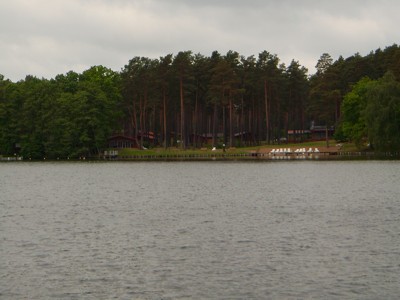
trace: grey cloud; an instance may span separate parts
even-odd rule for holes
[[[87,0],[65,1],[35,0],[30,1],[15,0],[0,4],[0,45],[2,54],[0,58],[0,73],[13,80],[23,79],[26,73],[49,78],[72,69],[79,72],[95,64],[102,64],[118,71],[131,58],[136,55],[155,57],[184,50],[190,50],[208,55],[215,49],[222,53],[232,49],[244,55],[256,55],[264,49],[277,54],[283,62],[289,63],[292,58],[298,60],[311,71],[322,53],[327,51],[336,59],[339,55],[348,56],[356,52],[365,53],[397,42],[400,36],[397,32],[398,24],[396,13],[399,11],[400,5],[396,0],[385,0],[378,2],[368,0],[342,1],[329,1],[293,0],[271,1],[251,0],[247,1],[225,0],[186,1],[182,0],[135,0]]]

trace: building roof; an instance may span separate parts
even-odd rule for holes
[[[135,142],[137,141],[137,139],[133,137],[130,137],[122,135],[114,135],[116,136],[112,136],[108,138],[108,141],[115,140],[127,140]]]

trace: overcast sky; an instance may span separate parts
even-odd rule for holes
[[[73,0],[0,0],[0,74],[14,81],[24,79],[27,74],[48,78],[73,70],[79,73],[94,65],[103,65],[119,72],[135,55],[156,58],[171,53],[176,54],[180,51],[188,50],[208,56],[215,50],[223,54],[230,50],[234,50],[245,56],[256,55],[264,50],[277,55],[287,65],[293,58],[314,73],[314,67],[322,53],[328,53],[336,60],[340,55],[347,57],[357,52],[364,55],[378,48],[384,48],[400,41],[400,1],[396,0],[241,0]]]

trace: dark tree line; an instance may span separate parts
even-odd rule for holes
[[[288,128],[305,128],[309,122],[305,113],[305,108],[308,90],[307,70],[296,61],[292,61],[288,67],[279,63],[279,58],[265,51],[254,57],[244,57],[233,51],[222,55],[216,51],[209,57],[187,51],[155,59],[135,57],[121,71],[124,105],[128,120],[123,131],[135,136],[143,136],[143,132],[155,132],[160,138],[159,143],[165,147],[178,145],[183,148],[201,146],[203,136],[211,136],[213,146],[223,143],[229,146],[240,146],[246,143],[256,144],[262,141],[271,142],[285,136]],[[147,142],[141,139],[141,143]]]
[[[58,75],[55,79],[49,80],[28,76],[24,80],[14,83],[0,77],[0,154],[11,155],[17,154],[29,158],[61,158],[97,155],[104,146],[107,139],[112,132],[121,116],[120,75],[104,67],[93,67],[81,74],[70,72],[64,75]]]
[[[367,146],[379,151],[399,151],[400,127],[398,110],[400,106],[400,101],[398,85],[400,81],[400,48],[396,45],[392,45],[383,50],[379,49],[364,56],[357,53],[345,59],[341,57],[335,61],[327,54],[323,54],[317,64],[317,71],[315,75],[311,76],[309,81],[310,85],[309,102],[307,106],[307,112],[310,118],[318,123],[336,127],[336,139],[341,140],[347,140],[355,142],[358,147],[363,148]]]
[[[256,56],[245,57],[234,51],[230,51],[223,55],[215,51],[209,56],[183,51],[175,55],[169,54],[160,58],[134,57],[118,73],[102,66],[95,66],[79,74],[72,71],[49,80],[28,76],[24,80],[14,83],[0,75],[0,154],[11,155],[17,152],[25,157],[40,158],[61,158],[98,155],[107,145],[107,138],[116,133],[137,138],[140,146],[160,145],[164,147],[177,146],[182,148],[203,147],[207,136],[214,147],[225,143],[227,147],[279,142],[287,138],[288,130],[299,132],[299,139],[303,138],[300,132],[309,128],[312,121],[317,125],[335,126],[343,139],[355,139],[348,131],[342,130],[343,124],[349,128],[349,115],[354,109],[348,109],[343,100],[365,76],[373,81],[379,80],[390,70],[393,81],[400,82],[400,49],[396,44],[383,50],[379,49],[365,56],[357,54],[347,58],[340,57],[335,61],[326,53],[322,54],[316,65],[317,72],[308,78],[307,69],[294,60],[287,66],[281,63],[277,55],[264,51]],[[386,107],[395,107],[396,97],[392,101],[376,100]],[[369,118],[370,122],[380,122],[377,118]],[[357,113],[366,108],[359,104]],[[362,138],[369,139],[366,133]],[[155,139],[149,139],[151,133]]]
[[[396,45],[392,45],[383,50],[379,49],[364,56],[357,53],[354,55],[345,59],[341,57],[337,60],[333,62],[329,54],[323,54],[318,62],[316,66],[317,70],[316,74],[310,77],[309,82],[310,86],[309,101],[307,108],[307,112],[310,118],[320,124],[336,125],[340,122],[341,114],[341,106],[344,98],[353,88],[359,81],[365,77],[376,80],[384,76],[387,71],[392,72],[396,80],[400,82],[400,48]]]
[[[372,80],[366,77],[359,81],[354,87],[351,92],[345,96],[342,107],[343,111],[343,116],[337,134],[347,137],[356,143],[358,147],[362,148],[366,145],[378,151],[394,151],[398,152],[400,149],[400,82],[396,80],[393,72],[389,71],[382,77],[376,80]]]

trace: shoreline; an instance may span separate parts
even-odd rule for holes
[[[400,153],[385,153],[363,152],[355,152],[333,151],[313,153],[276,153],[272,154],[266,151],[252,151],[254,152],[242,153],[218,152],[198,154],[161,154],[125,155],[113,157],[94,157],[70,159],[47,159],[24,159],[21,157],[0,157],[0,163],[15,162],[119,162],[152,161],[158,162],[165,161],[216,161],[334,161],[357,160],[400,160]]]

